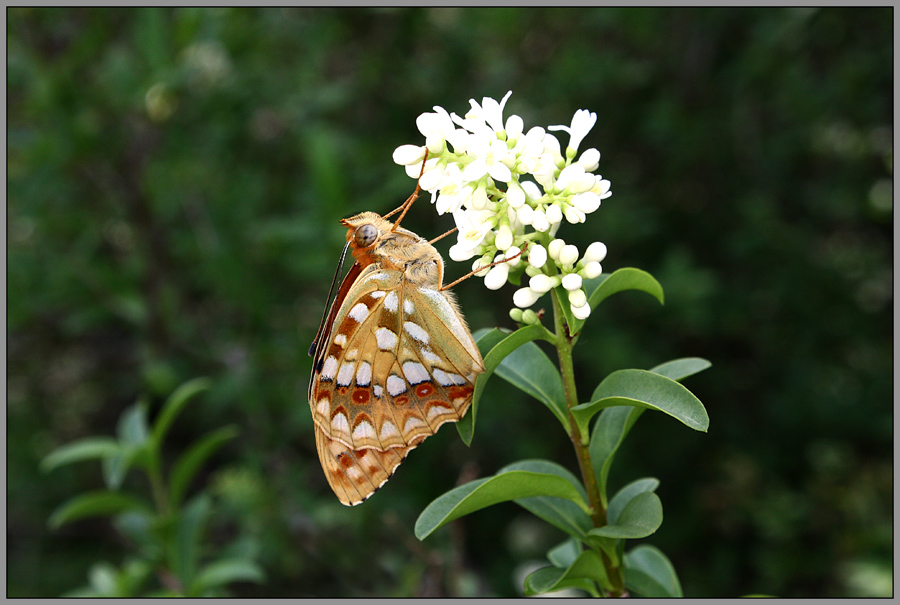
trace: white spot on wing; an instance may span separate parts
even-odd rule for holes
[[[426,369],[422,364],[415,362],[408,362],[403,362],[402,366],[403,372],[408,382],[413,385],[428,381],[430,377]]]
[[[352,308],[348,314],[349,317],[360,323],[365,320],[369,313],[368,307],[363,303],[358,303]]]
[[[362,476],[362,472],[355,466],[351,466],[345,470],[346,473],[349,478],[355,480]]]
[[[363,420],[355,427],[352,436],[354,440],[375,439],[375,431],[371,424],[367,421]]]
[[[433,364],[439,363],[443,360],[429,349],[423,347],[420,351],[421,355],[426,360]]]
[[[384,327],[379,327],[376,331],[376,340],[378,345],[381,350],[393,350],[397,344],[397,335],[389,329]]]
[[[408,433],[415,429],[427,426],[422,420],[416,417],[409,417],[404,427],[404,433]]]
[[[371,292],[369,296],[376,300],[379,299],[385,295],[384,291],[377,290],[372,292]]]
[[[319,399],[316,410],[321,416],[328,417],[330,410],[330,399],[326,396]]]
[[[429,341],[429,334],[419,325],[410,321],[406,321],[404,324],[404,328],[409,335],[423,344],[427,344]]]
[[[337,361],[334,356],[330,356],[325,359],[320,376],[320,380],[332,380],[337,370]]]
[[[403,304],[404,310],[406,314],[412,314],[414,311],[414,306],[411,300],[409,299],[405,299]]]
[[[380,399],[381,398],[383,394],[383,390],[382,386],[378,385],[373,386],[373,390],[375,397]]]
[[[361,362],[359,365],[356,376],[356,382],[358,386],[365,387],[369,385],[371,380],[371,365],[367,362]]]
[[[354,364],[350,363],[342,363],[339,371],[337,375],[336,384],[339,386],[349,386],[354,373]]]
[[[386,381],[386,385],[388,392],[391,396],[397,396],[407,391],[406,382],[397,375],[391,374]]]
[[[334,339],[334,343],[342,347],[345,345],[347,340],[346,335],[342,334],[337,334]]]
[[[336,431],[340,433],[349,433],[349,424],[346,416],[342,413],[337,413],[332,419],[332,428]]]
[[[396,292],[392,291],[387,294],[384,300],[384,306],[388,311],[396,313],[398,306],[398,298]]]
[[[389,421],[385,421],[382,425],[380,435],[381,439],[387,440],[393,437],[398,437],[399,433],[393,423]]]
[[[437,416],[445,414],[451,410],[443,406],[431,405],[428,409],[427,416],[429,420]]]
[[[466,380],[460,375],[453,373],[448,373],[440,369],[434,369],[433,374],[435,380],[442,386],[461,385],[466,383]]]

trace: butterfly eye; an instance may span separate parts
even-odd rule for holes
[[[355,234],[355,242],[359,247],[364,248],[371,246],[374,243],[377,236],[377,230],[375,226],[371,224],[364,224],[358,228]]]

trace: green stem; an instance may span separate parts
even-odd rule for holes
[[[590,456],[589,444],[582,441],[581,435],[571,409],[579,403],[575,381],[572,351],[575,339],[570,338],[557,292],[554,290],[552,296],[556,337],[556,345],[567,405],[570,430],[570,438],[574,446],[584,484],[592,511],[591,517],[595,527],[607,526],[607,510],[602,501],[596,476]],[[621,596],[624,592],[624,580],[621,568],[615,565],[605,552],[600,552],[611,586],[609,590],[610,596]]]
[[[168,515],[170,511],[166,487],[160,467],[160,460],[157,452],[151,452],[147,471],[153,497],[160,515],[164,517]]]

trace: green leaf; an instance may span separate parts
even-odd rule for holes
[[[629,589],[640,594],[645,597],[683,597],[682,589],[673,565],[667,557],[656,547],[649,545],[642,545],[635,548],[625,555],[624,560],[625,582]]]
[[[118,451],[102,459],[101,464],[104,481],[108,489],[113,490],[118,490],[121,486],[128,471],[139,460],[145,459],[146,449],[140,446],[127,446],[125,447],[120,447]]]
[[[179,506],[186,491],[201,466],[220,448],[240,433],[236,426],[230,425],[216,430],[206,435],[194,444],[174,462],[170,475],[170,483],[169,498],[171,506],[175,509]]]
[[[508,334],[496,328],[492,330],[485,329],[479,330],[473,335],[483,357],[485,371],[477,376],[473,394],[473,399],[470,411],[457,424],[457,429],[464,443],[470,446],[474,432],[474,426],[481,395],[489,378],[504,359],[508,355],[521,345],[532,340],[540,338],[548,339],[553,337],[542,325],[530,325]]]
[[[549,496],[567,499],[577,504],[586,514],[590,510],[578,489],[569,481],[557,475],[524,471],[507,471],[491,477],[477,480],[456,488],[442,495],[429,504],[416,521],[415,534],[418,539],[422,540],[440,527],[458,518],[497,503],[536,496]]]
[[[201,392],[210,388],[212,382],[207,378],[196,378],[183,384],[175,390],[162,407],[154,423],[153,430],[153,440],[157,448],[159,448],[175,418],[185,406],[192,397]]]
[[[582,582],[572,582],[576,580],[598,581],[602,586],[608,584],[606,571],[600,554],[592,550],[583,551],[565,570],[554,567],[544,568],[533,573],[526,578],[525,585],[525,596],[531,596],[559,590],[569,587],[575,587],[587,590]]]
[[[129,510],[153,511],[148,503],[140,499],[113,491],[95,491],[76,496],[58,507],[49,518],[48,524],[53,530],[66,523],[83,518],[111,515]]]
[[[614,457],[624,439],[645,409],[637,407],[613,407],[602,411],[594,425],[589,445],[589,451],[596,476],[598,480],[602,503],[606,506],[606,487],[608,477]]]
[[[250,582],[263,583],[265,579],[264,571],[254,562],[244,559],[224,559],[205,566],[197,575],[188,592],[188,596],[201,597],[205,591],[211,588],[228,584],[234,582]]]
[[[88,573],[89,582],[90,586],[98,595],[106,597],[122,597],[118,590],[118,580],[117,582],[118,571],[114,566],[109,563],[104,561],[93,564]]]
[[[130,447],[134,448],[144,445],[148,439],[149,433],[147,421],[147,406],[145,401],[142,400],[125,410],[120,417],[117,426],[117,433],[120,443],[124,447]]]
[[[46,473],[58,467],[80,461],[101,458],[114,454],[119,451],[119,445],[114,439],[106,437],[95,437],[84,439],[59,447],[44,458],[40,464],[41,471]]]
[[[212,508],[212,502],[209,495],[202,493],[196,497],[185,506],[177,525],[175,549],[173,559],[173,571],[184,586],[191,586],[199,562],[202,536]]]
[[[573,538],[569,538],[547,552],[547,558],[556,568],[567,569],[583,551],[581,542]]]
[[[650,371],[661,375],[676,381],[679,381],[689,376],[700,372],[708,368],[712,365],[709,361],[702,358],[694,357],[673,360],[659,365],[649,370]]]
[[[587,531],[593,527],[593,521],[583,507],[569,500],[557,497],[543,496],[516,499],[515,503],[542,519],[572,536],[583,541],[587,539]],[[553,462],[542,460],[524,460],[506,466],[499,472],[506,472],[516,470],[556,475],[570,482],[578,491],[584,501],[588,501],[587,495],[581,483],[573,474],[563,467]]]
[[[655,493],[645,492],[634,497],[623,510],[616,524],[593,529],[588,532],[588,536],[594,536],[621,539],[633,539],[646,537],[652,534],[660,527],[663,518],[661,501]]]
[[[528,342],[517,348],[504,358],[496,370],[497,375],[543,403],[558,419],[567,432],[569,427],[563,383],[559,371],[544,352],[534,342]]]
[[[656,373],[643,370],[631,369],[616,371],[607,376],[594,391],[591,402],[573,407],[571,411],[580,428],[586,426],[592,416],[605,408],[616,406],[633,406],[661,411],[675,418],[694,430],[706,432],[709,425],[709,418],[701,402],[687,389],[677,382]]]
[[[622,512],[635,496],[647,492],[654,492],[659,485],[659,480],[654,478],[643,478],[632,482],[620,489],[614,497],[610,500],[607,512],[608,524],[616,524]]]
[[[647,272],[634,268],[621,268],[611,274],[603,274],[596,278],[584,281],[583,287],[588,298],[588,302],[593,311],[602,301],[613,294],[628,290],[638,290],[646,292],[658,299],[660,303],[664,305],[664,295],[662,287],[656,279]],[[570,325],[570,334],[577,334],[583,326],[585,320],[574,319]]]

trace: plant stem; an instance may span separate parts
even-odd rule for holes
[[[589,451],[589,443],[584,443],[571,409],[579,403],[575,382],[572,352],[573,340],[569,336],[559,298],[555,290],[552,296],[556,337],[556,345],[567,405],[571,440],[574,446],[584,484],[592,511],[592,519],[595,527],[607,526],[607,511],[600,496],[599,488]],[[624,592],[624,580],[621,567],[615,566],[605,552],[601,550],[600,553],[609,579],[612,585],[609,590],[610,596],[620,597]]]

